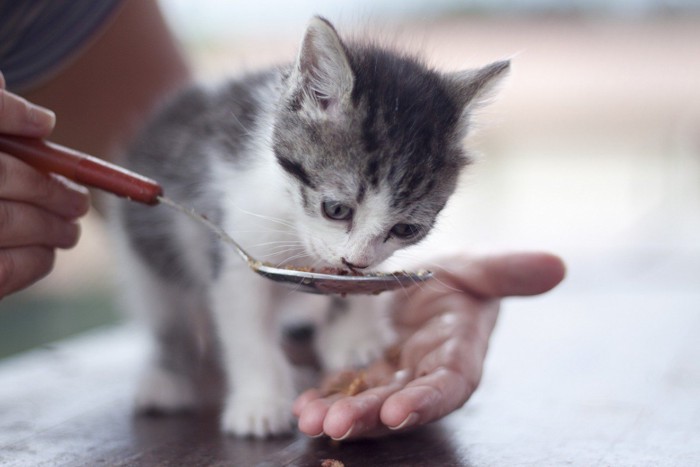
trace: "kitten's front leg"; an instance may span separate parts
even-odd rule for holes
[[[319,328],[315,343],[318,356],[325,370],[337,370],[347,368],[357,368],[365,366],[382,355],[385,350],[394,342],[396,337],[388,316],[388,303],[386,297],[370,297],[358,296],[344,299],[338,298],[333,300],[327,319],[327,323]]]
[[[276,327],[272,317],[273,299],[268,284],[243,267],[234,267],[226,269],[211,290],[212,307],[218,330],[222,352],[223,362],[228,384],[228,391],[221,425],[225,432],[241,436],[265,437],[291,432],[291,406],[295,396],[292,369],[280,346]]]

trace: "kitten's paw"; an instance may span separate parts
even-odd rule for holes
[[[380,357],[383,353],[385,347],[382,342],[374,341],[370,339],[364,339],[357,341],[352,341],[346,338],[333,341],[329,344],[321,346],[326,350],[322,351],[320,359],[324,368],[329,371],[350,368],[359,368],[364,367]]]
[[[154,367],[141,380],[136,396],[135,404],[137,412],[146,413],[172,413],[193,410],[196,405],[197,399],[191,383],[186,376],[177,374],[162,368]]]
[[[277,394],[233,394],[227,402],[222,419],[222,428],[224,432],[243,437],[247,436],[261,438],[283,435],[291,433],[293,429],[292,404],[291,398],[281,397]]]
[[[357,368],[366,366],[373,361],[381,357],[390,340],[386,331],[379,326],[368,326],[351,323],[344,325],[334,325],[319,332],[317,340],[318,355],[324,368],[329,371],[350,368]]]

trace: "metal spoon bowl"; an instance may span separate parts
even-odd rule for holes
[[[421,271],[417,273],[411,273],[402,271],[388,274],[384,273],[378,273],[366,274],[361,276],[332,274],[280,268],[264,264],[250,266],[254,271],[262,276],[285,285],[295,290],[311,293],[322,294],[370,294],[374,295],[387,291],[403,288],[407,288],[432,278],[432,273],[428,271]]]

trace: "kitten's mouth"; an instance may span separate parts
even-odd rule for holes
[[[369,265],[357,265],[352,263],[348,261],[344,258],[341,258],[341,261],[344,267],[350,271],[352,273],[357,274],[355,275],[360,275],[368,269]]]
[[[307,247],[307,251],[315,261],[313,267],[308,268],[318,272],[324,272],[328,274],[345,275],[350,275],[359,276],[369,274],[376,272],[373,265],[358,265],[351,262],[342,256],[340,261],[334,260],[329,260],[326,255],[320,255],[312,242]]]
[[[331,262],[320,258],[319,261],[312,267],[301,268],[311,272],[316,272],[335,275],[346,276],[361,276],[371,273],[368,267],[361,268],[353,267],[352,263],[347,264],[347,262],[343,261],[339,264],[336,262]]]

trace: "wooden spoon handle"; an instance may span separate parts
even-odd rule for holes
[[[163,195],[163,190],[159,183],[143,176],[97,158],[63,146],[40,139],[0,134],[0,150],[21,160],[44,173],[56,173],[76,182],[87,186],[97,188],[134,201],[150,205],[159,204],[159,197]]]

